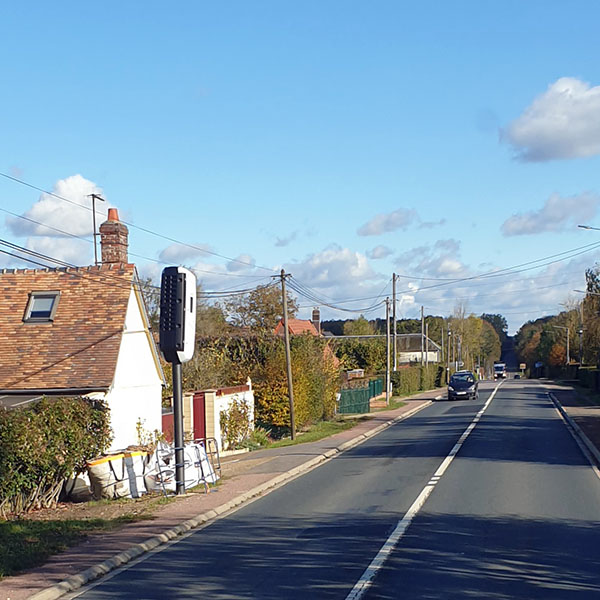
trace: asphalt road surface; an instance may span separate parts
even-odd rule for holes
[[[442,599],[461,598],[512,599],[561,599],[600,598],[600,481],[555,410],[542,385],[532,381],[512,380],[503,382],[489,402],[496,384],[484,383],[480,388],[480,401],[440,401],[272,493],[154,553],[75,595],[85,599],[244,598],[338,598]],[[391,534],[395,543],[381,551]],[[376,568],[365,573],[375,558]]]

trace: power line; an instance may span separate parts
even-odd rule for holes
[[[0,207],[0,211],[4,212],[12,216],[49,229],[58,233],[77,239],[84,241],[88,243],[93,243],[93,241],[86,237],[72,233],[25,216],[21,215]],[[224,273],[188,267],[196,274],[203,273],[217,276],[236,277],[250,279],[265,279],[265,276],[261,275],[252,276],[229,273]],[[172,263],[138,254],[134,253],[129,250],[127,255],[164,265],[171,265]]]
[[[146,233],[186,247],[236,263],[264,270],[273,273],[274,269],[269,268],[232,258],[198,246],[184,242],[141,226],[125,221],[120,221],[130,227]],[[0,176],[12,181],[33,189],[91,212],[91,208],[59,195],[2,172],[0,172]],[[99,213],[105,216],[108,213]]]
[[[107,271],[89,272],[81,271],[86,267],[79,267],[76,265],[24,247],[5,240],[0,239],[0,244],[18,252],[24,253],[27,256],[24,256],[1,250],[2,253],[33,264],[49,269],[75,269],[69,273],[84,278],[89,277],[93,273],[94,276],[98,275],[103,279],[107,285],[112,285],[116,287],[128,287],[123,284],[122,280],[115,275]],[[219,299],[247,294],[255,289],[257,289],[252,287],[238,290],[226,291],[200,291],[200,297],[208,299]],[[140,282],[136,283],[140,289],[144,289],[148,294],[160,294],[160,287],[150,284]],[[271,287],[271,283],[264,287]],[[111,283],[111,279],[116,283]]]

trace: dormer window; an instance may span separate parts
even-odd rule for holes
[[[52,322],[55,314],[60,294],[58,291],[38,291],[30,293],[23,321],[29,323],[33,323]]]

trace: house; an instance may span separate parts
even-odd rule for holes
[[[151,334],[135,266],[128,262],[128,229],[119,219],[117,209],[111,208],[106,222],[100,226],[102,263],[96,266],[49,269],[0,269],[0,405],[7,407],[22,405],[42,396],[66,396],[81,395],[105,399],[109,407],[114,437],[111,450],[120,449],[138,442],[138,430],[140,426],[147,432],[161,431],[161,399],[164,380],[157,349]]]
[[[306,334],[319,337],[319,333],[312,321],[292,318],[288,318],[288,331],[290,335],[299,335]],[[274,331],[274,335],[284,336],[284,326],[283,319],[281,319]]]
[[[305,320],[292,318],[288,318],[288,331],[290,335],[297,335],[308,334],[317,337],[321,337],[320,315],[320,311],[318,308],[314,308],[312,312],[312,320]],[[284,328],[283,317],[274,330],[274,334],[280,336],[284,336]]]

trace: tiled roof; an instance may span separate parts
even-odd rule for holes
[[[0,391],[30,390],[107,389],[113,380],[135,269],[133,264],[115,264],[93,267],[39,270],[0,270]],[[53,322],[49,323],[24,323],[23,318],[31,291],[61,291]]]
[[[306,333],[318,337],[319,334],[313,322],[309,320],[293,319],[288,319],[288,330],[291,335],[300,335]],[[274,333],[277,335],[283,335],[283,320],[281,320],[277,326]]]

